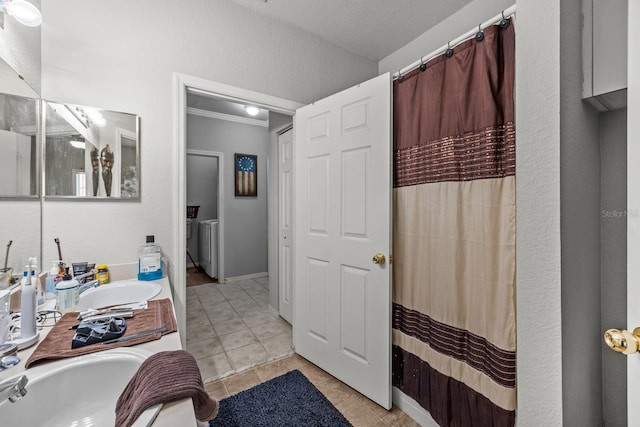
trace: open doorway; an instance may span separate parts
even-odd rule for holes
[[[185,239],[185,249],[192,253],[194,262],[183,252],[180,261],[184,260],[184,271],[191,263],[201,267],[203,255],[198,243],[203,221],[218,219],[219,249],[218,284],[208,283],[187,288],[176,283],[176,295],[184,291],[186,330],[186,348],[195,356],[204,379],[210,381],[293,352],[291,326],[279,316],[278,287],[278,137],[282,130],[292,125],[292,115],[270,110],[269,105],[251,100],[228,99],[215,91],[184,87],[184,140],[179,153],[184,159],[184,170],[179,173],[185,178],[183,205],[177,219],[188,212],[187,206],[199,206],[198,216],[192,223],[190,242]],[[237,194],[238,155],[256,160],[256,192],[248,195]],[[247,117],[245,105],[257,105],[260,111],[257,117]],[[207,200],[216,199],[214,187],[217,187],[218,209],[206,209]],[[217,168],[214,159],[219,160]]]

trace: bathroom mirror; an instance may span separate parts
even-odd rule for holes
[[[38,151],[38,103],[37,99],[8,94],[0,92],[0,197],[38,197],[38,171],[39,160]]]
[[[139,176],[139,117],[133,114],[123,113],[83,106],[44,101],[45,140],[45,198],[78,198],[140,200]]]
[[[0,195],[0,269],[7,267],[13,270],[13,274],[20,274],[29,258],[35,256],[41,259],[41,230],[40,167],[40,138],[38,118],[39,104],[38,95],[4,60],[0,59],[0,135],[0,184],[2,188]]]

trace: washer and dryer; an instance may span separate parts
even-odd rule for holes
[[[199,260],[200,267],[204,269],[211,278],[218,278],[218,219],[200,220],[198,225]]]

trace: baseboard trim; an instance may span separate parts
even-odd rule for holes
[[[240,276],[230,277],[225,278],[222,282],[232,282],[245,280],[258,278],[263,277],[268,277],[268,272],[260,272],[262,273],[258,273]]]
[[[399,390],[398,388],[392,386],[392,397],[393,403],[422,427],[440,427],[433,419],[430,414],[413,399]]]

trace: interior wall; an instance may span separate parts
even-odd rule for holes
[[[379,61],[378,66],[379,75],[388,72],[394,73],[419,59],[423,56],[445,45],[449,41],[454,39],[496,15],[514,4],[515,0],[474,0],[454,14],[413,40],[403,47]]]
[[[43,4],[42,51],[43,96],[48,99],[139,114],[141,119],[141,202],[45,202],[43,208],[45,259],[55,259],[54,237],[60,236],[70,259],[88,259],[110,263],[133,262],[146,234],[155,234],[158,242],[169,257],[176,252],[175,231],[180,226],[174,214],[177,187],[185,179],[177,175],[173,122],[173,73],[178,72],[294,101],[308,103],[375,76],[377,69],[376,63],[302,31],[257,14],[232,2],[221,0],[194,0],[180,4],[167,0],[117,0],[106,2],[75,0],[48,0]],[[171,280],[184,280],[181,271]]]
[[[582,99],[582,0],[563,0],[561,4],[560,91],[561,106],[560,119],[560,152],[562,272],[562,365],[563,413],[564,425],[601,426],[603,422],[602,405],[602,334],[600,327],[600,145],[597,111]]]
[[[42,27],[28,27],[19,23],[14,19],[5,13],[4,16],[4,28],[0,28],[0,57],[28,83],[37,93],[41,93],[41,37]],[[40,10],[40,0],[28,0]]]
[[[225,247],[218,250],[224,250],[224,279],[234,277],[267,272],[267,158],[269,146],[269,135],[267,127],[263,127],[192,115],[187,115],[187,149],[221,152],[223,157],[223,168],[219,171],[223,176],[224,223],[223,223]],[[257,168],[258,178],[257,197],[235,197],[234,166],[234,153],[257,155]]]
[[[601,184],[600,224],[601,246],[601,332],[611,328],[624,327],[627,323],[627,216],[636,213],[627,211],[627,111],[624,109],[611,112],[601,113],[599,118],[600,130]],[[602,360],[602,391],[604,425],[610,427],[627,425],[627,375],[626,357],[611,350],[601,342]]]

